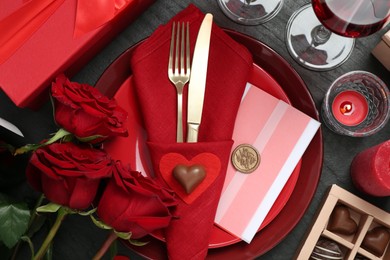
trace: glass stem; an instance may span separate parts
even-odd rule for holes
[[[331,31],[326,28],[322,25],[317,25],[319,26],[314,27],[312,31],[311,30],[312,41],[312,45],[317,46],[325,43],[329,40],[332,33],[331,32]]]
[[[244,0],[243,3],[242,7],[245,7],[250,5],[253,0]]]

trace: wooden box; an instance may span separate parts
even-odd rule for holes
[[[390,31],[389,31],[383,35],[382,38],[382,39],[372,51],[372,53],[390,72]]]
[[[330,190],[324,201],[322,208],[319,209],[317,217],[306,238],[297,252],[296,259],[300,260],[315,259],[311,257],[318,241],[323,239],[336,242],[342,252],[343,258],[348,260],[361,259],[390,260],[390,248],[389,244],[390,234],[390,214],[387,212],[361,199],[355,195],[343,189],[336,185],[332,185]],[[338,211],[341,208],[347,209],[349,213],[349,220],[353,220],[356,224],[356,231],[349,235],[346,235],[334,230],[334,221],[336,214],[336,207]],[[367,239],[370,239],[370,244],[374,244],[374,246],[383,249],[383,253],[379,253],[367,248]],[[377,227],[381,227],[378,229],[389,235],[385,235],[383,241],[383,234],[375,234],[372,230]],[[381,243],[375,242],[375,239],[381,239]],[[328,258],[331,259],[342,259],[340,258]]]

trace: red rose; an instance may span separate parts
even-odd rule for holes
[[[117,231],[122,232],[132,232],[132,238],[139,238],[148,234],[155,230],[168,226],[172,216],[170,212],[171,208],[177,204],[176,200],[173,196],[173,192],[160,186],[151,179],[143,176],[139,173],[123,166],[120,162],[117,162],[113,175],[106,187],[98,205],[97,212],[100,219]]]
[[[93,149],[88,146],[79,146],[69,143],[56,143],[40,148],[34,152],[27,166],[26,175],[28,182],[37,190],[43,193],[49,200],[58,204],[66,206],[72,209],[78,209],[80,210],[88,208],[95,197],[101,178],[111,177],[113,166],[111,158],[102,150]]]
[[[58,124],[65,129],[78,137],[87,137],[97,135],[101,135],[105,138],[113,136],[128,136],[127,130],[124,124],[127,118],[127,112],[117,105],[116,101],[108,98],[95,88],[87,84],[80,84],[76,82],[71,82],[63,75],[59,75],[52,84],[51,90],[54,102],[55,110],[55,119]]]

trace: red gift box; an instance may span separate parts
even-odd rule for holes
[[[28,39],[0,65],[0,87],[12,100],[18,107],[33,107],[45,100],[42,94],[46,92],[52,80],[60,73],[64,72],[68,76],[72,76],[79,70],[122,30],[156,0],[128,0],[121,1],[123,6],[120,11],[115,14],[113,18],[97,28],[74,37],[76,16],[79,0],[67,0],[60,4],[55,10],[30,37],[25,38]],[[25,0],[13,0],[12,4],[0,5],[0,21],[4,19],[27,3],[29,2]],[[107,3],[113,3],[117,5],[116,1],[107,1]],[[94,13],[94,7],[87,9]]]

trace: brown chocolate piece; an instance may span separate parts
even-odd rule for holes
[[[320,238],[317,242],[315,247],[310,257],[311,260],[338,260],[338,259],[342,260],[343,258],[343,254],[338,244],[335,242],[328,239]]]
[[[329,219],[329,221],[327,229],[330,231],[341,234],[346,235],[351,235],[356,233],[357,229],[357,223],[350,217],[350,213],[349,209],[345,206],[341,205],[337,205],[334,209]]]
[[[369,231],[368,231],[363,240],[362,243],[361,247],[365,249],[371,253],[379,257],[382,256],[390,239],[390,233],[388,229],[384,227],[380,226],[378,226]]]
[[[175,179],[179,182],[186,192],[188,194],[189,194],[203,181],[206,176],[206,172],[203,166],[201,165],[195,165],[189,166],[178,164],[173,170],[173,175]]]

